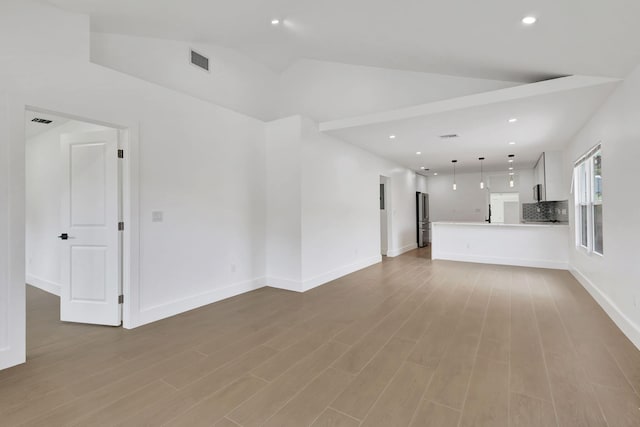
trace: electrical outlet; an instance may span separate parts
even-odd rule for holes
[[[231,272],[235,273],[236,271],[236,264],[231,264]]]
[[[163,212],[161,211],[153,211],[152,214],[152,222],[163,222]]]

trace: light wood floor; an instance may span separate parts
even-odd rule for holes
[[[132,331],[58,323],[57,299],[33,288],[28,289],[28,364],[0,372],[0,425],[44,426],[143,425],[290,426],[606,426],[640,426],[640,354],[568,272],[429,261],[425,250],[417,250],[348,276],[304,294],[265,288]]]

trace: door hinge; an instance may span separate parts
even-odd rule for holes
[[[119,222],[118,225],[118,231],[123,231],[124,229],[124,222]]]
[[[124,296],[123,295],[119,295],[118,300],[118,304],[123,304],[124,300]]]
[[[123,159],[124,157],[124,151],[123,149],[119,149],[118,148],[117,153],[118,158]]]

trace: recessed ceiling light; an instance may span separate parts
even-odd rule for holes
[[[509,163],[513,163],[514,160],[513,159],[509,159],[508,161]]]
[[[280,20],[278,19],[273,19],[271,22],[272,25],[276,25],[280,24]]]
[[[513,170],[514,168],[513,167],[509,167],[509,170]]]
[[[514,172],[510,172],[509,175],[512,176],[514,175]]]
[[[439,174],[436,172],[435,171],[433,175],[436,176]]]
[[[419,151],[415,153],[417,154],[415,155],[421,155],[421,152]]]
[[[422,170],[425,170],[425,167],[424,166],[419,168]]]
[[[509,141],[509,145],[514,145],[517,143],[515,141],[511,141],[510,143]]]
[[[537,18],[533,16],[527,16],[522,19],[522,23],[526,25],[531,25],[537,22]]]
[[[390,134],[389,139],[395,139],[396,137],[396,135],[391,135]]]
[[[518,121],[518,119],[516,118],[512,118],[507,121],[510,123],[514,123]]]

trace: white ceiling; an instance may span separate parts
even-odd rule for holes
[[[334,136],[417,171],[423,166],[430,169],[429,173],[450,173],[452,169],[451,159],[458,160],[457,171],[479,171],[479,157],[485,157],[485,170],[506,171],[508,166],[508,154],[515,154],[515,168],[532,168],[541,153],[548,150],[561,150],[578,131],[612,91],[616,82],[609,79],[582,77],[569,77],[564,79],[527,85],[394,111],[355,118],[322,123],[319,128]],[[441,139],[440,135],[459,134],[457,139]],[[510,118],[517,118],[517,122],[509,123]],[[390,135],[396,135],[395,139],[389,139]],[[511,140],[517,144],[510,145]],[[456,105],[462,108],[451,108]]]
[[[640,2],[635,0],[539,0],[528,2],[509,0],[423,1],[407,0],[61,0],[46,0],[65,9],[91,14],[93,31],[213,43],[237,49],[277,70],[282,70],[298,58],[309,58],[356,64],[484,78],[529,82],[553,76],[578,74],[623,77],[640,61],[640,50],[636,47],[640,36]],[[520,22],[524,15],[536,15],[539,20],[534,26],[526,27]],[[275,27],[269,23],[274,17],[283,20],[283,25]]]

